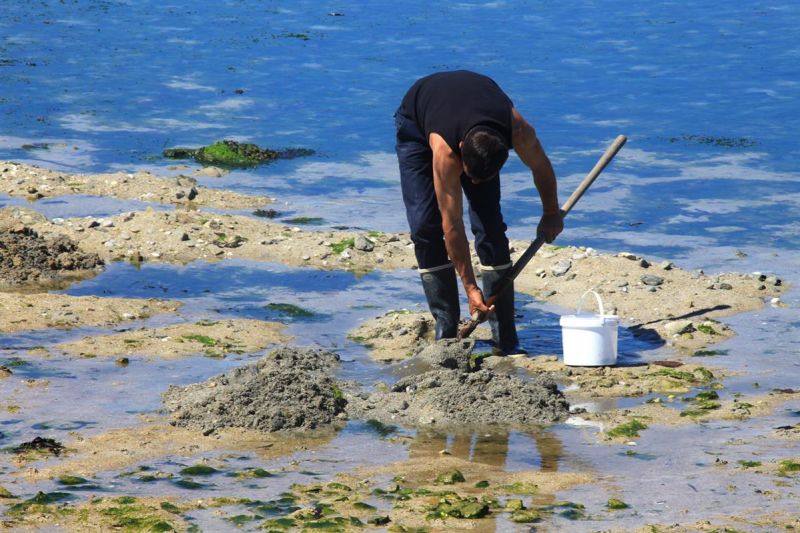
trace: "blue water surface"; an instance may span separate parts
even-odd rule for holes
[[[435,71],[464,68],[483,72],[496,79],[535,127],[560,176],[562,202],[607,145],[619,132],[630,136],[628,145],[571,216],[561,241],[610,249],[626,248],[664,256],[691,255],[710,246],[797,249],[800,244],[797,123],[800,118],[800,46],[796,38],[800,9],[795,2],[616,3],[612,2],[342,2],[229,0],[216,2],[80,1],[4,2],[0,39],[0,156],[76,172],[165,167],[174,162],[158,159],[163,148],[179,145],[199,146],[225,137],[273,147],[303,146],[316,150],[316,156],[240,172],[210,184],[275,195],[300,214],[323,214],[330,225],[368,222],[374,229],[401,230],[406,227],[397,183],[392,114],[408,86],[417,78]],[[505,212],[513,237],[529,237],[541,211],[528,171],[513,157],[503,178]]]

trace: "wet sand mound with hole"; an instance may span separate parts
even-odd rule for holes
[[[73,240],[66,236],[44,237],[32,229],[6,217],[4,212],[0,212],[0,285],[17,287],[27,285],[56,283],[71,278],[84,277],[102,267],[104,263],[97,254],[82,251]]]
[[[369,394],[348,395],[348,413],[353,417],[378,420],[384,423],[417,426],[455,427],[497,425],[517,427],[547,424],[565,419],[568,414],[568,404],[552,379],[543,375],[524,380],[516,375],[489,369],[479,369],[471,354],[474,343],[470,341],[444,340],[428,347],[415,356],[422,368],[428,366],[428,370],[402,378],[393,385]]]
[[[162,396],[163,403],[172,415],[172,424],[199,430],[207,435],[223,428],[245,428],[268,432],[293,429],[310,430],[330,425],[335,422],[344,409],[342,393],[330,375],[340,358],[332,352],[300,348],[280,347],[254,364],[234,369],[227,374],[217,376],[205,382],[182,387],[172,385]]]

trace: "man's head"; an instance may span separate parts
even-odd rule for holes
[[[476,183],[487,181],[497,176],[508,157],[509,147],[499,132],[489,127],[483,126],[475,126],[467,132],[461,144],[461,156],[465,174]]]

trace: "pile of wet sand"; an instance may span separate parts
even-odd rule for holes
[[[17,285],[52,282],[91,271],[104,264],[97,254],[82,252],[74,241],[63,235],[50,238],[45,238],[32,229],[20,224],[1,224],[0,229],[0,285]]]
[[[222,428],[245,428],[268,432],[294,429],[311,430],[334,423],[344,408],[342,393],[330,375],[340,359],[335,353],[302,348],[280,347],[254,364],[234,369],[227,374],[217,376],[205,382],[182,387],[172,385],[162,396],[163,403],[171,413],[173,425],[197,429],[208,435]]]
[[[368,394],[347,395],[348,413],[354,418],[375,419],[385,423],[412,426],[474,426],[497,425],[516,427],[547,424],[562,420],[568,416],[569,406],[553,379],[543,375],[526,380],[514,374],[491,369],[475,369],[476,363],[470,357],[474,343],[470,341],[445,340],[429,346],[414,357],[419,365],[427,370],[403,378],[390,387]]]

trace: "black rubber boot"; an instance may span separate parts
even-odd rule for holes
[[[514,297],[513,282],[495,301],[495,310],[489,317],[489,321],[496,355],[524,355],[528,353],[520,346],[515,324]],[[494,293],[494,289],[503,278],[508,268],[501,270],[482,270],[482,284],[484,297],[487,298]]]
[[[425,295],[431,312],[435,320],[435,340],[446,338],[455,338],[457,334],[460,314],[458,289],[455,270],[452,266],[447,268],[420,274]]]

